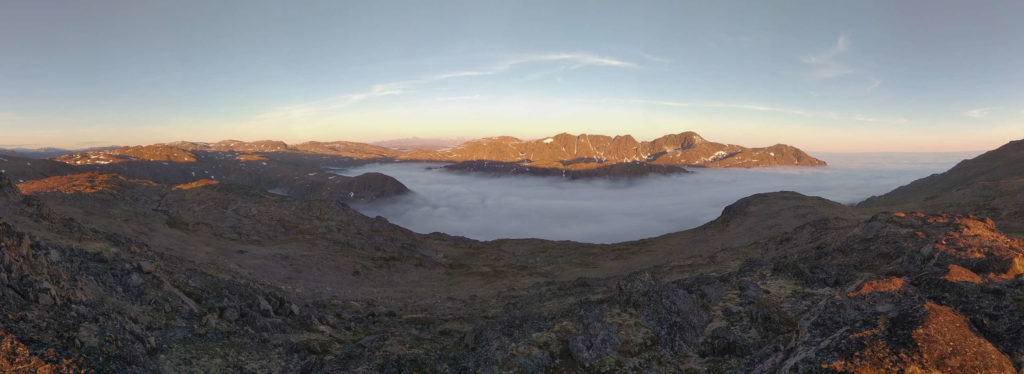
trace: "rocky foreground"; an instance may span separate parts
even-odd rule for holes
[[[883,372],[1018,373],[1024,365],[1024,240],[1019,235],[1024,149],[1019,140],[937,175],[853,207],[790,192],[756,194],[728,206],[719,218],[699,228],[645,240],[606,245],[530,240],[477,241],[440,234],[418,235],[379,218],[364,217],[336,199],[285,196],[221,178],[182,182],[154,171],[151,178],[105,170],[46,173],[39,164],[14,171],[22,181],[0,178],[0,371],[21,372],[391,372],[547,372],[878,373]],[[197,161],[221,151],[192,151]]]

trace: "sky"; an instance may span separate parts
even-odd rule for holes
[[[530,140],[559,133],[630,134],[641,140],[692,130],[711,140],[753,146],[787,143],[812,151],[961,151],[990,149],[1024,135],[1024,2],[1016,1],[796,1],[774,2],[688,1],[242,1],[36,1],[0,0],[0,147],[82,147],[194,140],[373,141],[409,137],[451,138],[508,135]]]

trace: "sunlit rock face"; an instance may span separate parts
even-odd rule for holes
[[[153,161],[186,162],[192,162],[196,161],[196,155],[188,150],[177,147],[165,145],[149,145],[147,146],[135,146],[123,147],[107,151],[101,151],[74,153],[55,157],[54,160],[63,162],[74,165],[103,164],[123,162],[136,160]]]
[[[719,167],[749,167],[789,165],[794,166],[824,166],[825,162],[812,157],[797,148],[781,144],[762,148],[748,148],[736,145],[709,142],[692,131],[664,136],[651,141],[638,141],[629,135],[620,136],[559,134],[552,137],[526,141],[511,137],[497,137],[474,140],[446,150],[434,151],[413,151],[397,155],[398,159],[460,162],[480,160],[516,163],[537,167],[572,169],[584,169],[618,163],[641,162],[664,165]]]

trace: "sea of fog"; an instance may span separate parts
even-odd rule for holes
[[[353,204],[354,208],[369,216],[382,216],[394,223],[420,233],[441,232],[482,240],[502,238],[536,238],[601,243],[617,242],[651,237],[696,227],[718,217],[723,208],[741,198],[760,192],[794,191],[847,204],[853,204],[931,174],[945,171],[961,160],[974,157],[982,152],[947,152],[943,153],[817,153],[813,155],[828,162],[829,167],[783,167],[744,169],[716,169],[694,168],[692,174],[647,177],[628,180],[567,180],[560,177],[502,176],[457,173],[431,168],[442,164],[414,163],[380,163],[335,171],[343,175],[356,175],[368,172],[380,172],[396,178],[412,190],[411,194],[384,200]]]

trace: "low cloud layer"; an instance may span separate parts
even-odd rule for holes
[[[394,223],[418,232],[427,233],[436,231],[483,240],[503,238],[535,238],[600,243],[610,243],[651,237],[696,227],[717,217],[725,206],[754,193],[789,190],[851,204],[925,176],[946,170],[960,160],[976,156],[968,153],[873,153],[869,154],[816,154],[833,166],[822,168],[696,169],[694,174],[651,177],[619,181],[598,180],[574,181],[553,177],[496,177],[426,169],[431,164],[411,163],[369,165],[339,172],[348,176],[375,171],[393,176],[408,186],[414,193],[398,198],[354,205],[356,209],[369,216],[384,216]]]

